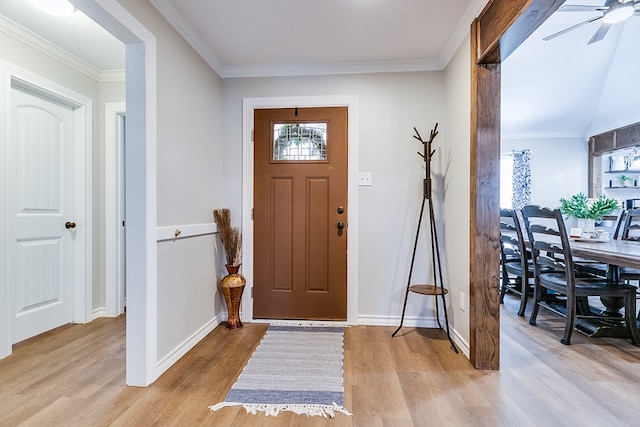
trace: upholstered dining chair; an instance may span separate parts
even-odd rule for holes
[[[576,317],[596,318],[605,319],[603,315],[592,313],[588,305],[587,297],[592,296],[619,297],[624,299],[625,314],[624,320],[633,344],[640,345],[640,338],[636,322],[636,287],[627,284],[609,281],[605,278],[594,275],[584,274],[577,275],[562,214],[559,209],[552,210],[538,206],[529,205],[522,208],[522,212],[531,248],[535,272],[534,302],[529,323],[536,326],[538,310],[542,306],[566,317],[564,333],[560,341],[564,344],[570,344]],[[547,304],[543,305],[541,296],[548,290],[567,297],[565,311],[555,310]]]
[[[523,225],[519,217],[518,211],[510,209],[500,209],[500,240],[501,260],[502,278],[501,282],[500,303],[504,304],[504,297],[507,292],[511,292],[520,296],[520,304],[517,315],[524,317],[528,296],[533,290],[531,283],[533,279],[533,264],[526,248],[525,243],[525,238],[523,232]]]

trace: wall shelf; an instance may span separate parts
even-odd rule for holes
[[[606,189],[619,189],[636,190],[640,190],[640,186],[614,186],[612,187],[603,187]]]

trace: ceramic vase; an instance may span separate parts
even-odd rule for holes
[[[594,237],[596,236],[595,227],[595,221],[594,219],[586,218],[578,218],[578,227],[582,229],[582,237]]]
[[[227,327],[230,329],[236,329],[242,327],[242,323],[239,316],[240,303],[243,291],[246,284],[246,280],[242,275],[238,273],[240,266],[226,265],[226,267],[228,274],[220,280],[220,286],[224,296],[228,311]]]

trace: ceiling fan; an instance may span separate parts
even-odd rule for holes
[[[566,5],[559,8],[558,11],[565,12],[603,12],[600,16],[594,17],[546,37],[542,39],[547,41],[592,22],[602,19],[601,25],[587,44],[591,44],[602,40],[612,25],[622,22],[634,15],[640,17],[640,0],[606,0],[604,6],[580,5]]]

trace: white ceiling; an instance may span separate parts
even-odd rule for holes
[[[487,0],[148,0],[160,11],[222,77],[325,74],[391,71],[439,70],[445,66],[468,31],[471,20],[482,10]],[[583,135],[614,122],[640,121],[639,109],[634,105],[639,97],[640,85],[634,85],[631,78],[640,67],[640,57],[632,44],[640,38],[640,17],[633,17],[624,24],[613,28],[603,41],[587,46],[587,42],[600,23],[591,23],[548,42],[542,41],[543,37],[596,15],[589,12],[558,12],[549,19],[503,63],[502,125],[504,133],[513,135],[525,133]],[[51,17],[37,11],[25,0],[0,0],[0,14],[55,44],[99,70],[124,69],[124,49],[122,44],[80,12],[65,18]],[[567,0],[569,4],[603,4],[604,0]]]
[[[640,57],[636,45],[640,39],[640,16],[631,17],[625,22],[613,26],[603,40],[589,45],[587,43],[600,25],[600,21],[593,22],[548,41],[541,40],[546,36],[598,15],[598,12],[558,12],[553,15],[512,54],[502,64],[502,123],[503,135],[516,135],[531,134],[564,136],[586,136],[640,121],[640,85],[634,83],[634,77],[640,68]],[[605,0],[568,0],[566,4],[602,5]]]
[[[224,77],[268,75],[290,75],[380,71],[430,70],[441,69],[447,63],[466,34],[473,18],[482,10],[488,0],[235,0],[150,0],[161,12],[191,43],[217,72]]]
[[[0,25],[5,31],[18,32],[21,27],[25,28],[53,44],[65,50],[100,71],[111,70],[123,70],[125,66],[124,53],[124,45],[109,33],[86,16],[82,12],[78,11],[67,17],[57,17],[45,14],[34,7],[26,0],[0,0],[0,14],[12,22],[0,21]]]

